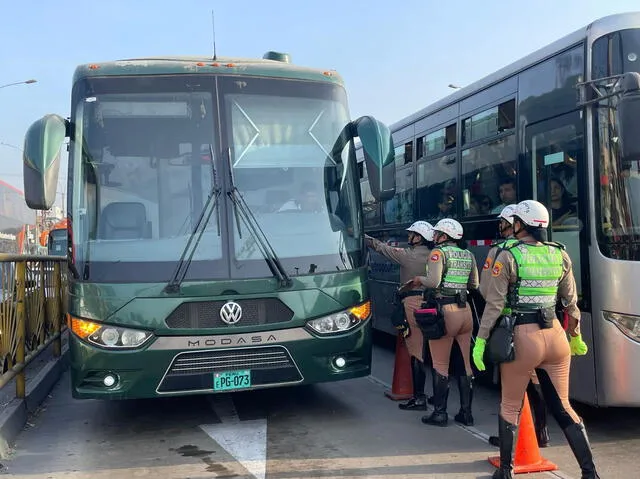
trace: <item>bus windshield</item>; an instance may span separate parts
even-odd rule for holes
[[[596,143],[601,151],[595,155],[599,160],[599,170],[600,186],[597,192],[599,224],[598,232],[604,253],[620,259],[633,259],[640,260],[640,249],[636,247],[630,249],[623,246],[640,243],[640,165],[622,161],[619,154],[615,111],[610,108],[617,101],[616,97],[600,101],[594,109],[595,113],[597,138]],[[640,28],[619,31],[599,39],[593,44],[593,79],[604,78],[631,71],[640,72]]]
[[[75,129],[71,152],[73,168],[73,235],[76,267],[85,281],[169,281],[217,176],[218,183],[227,194],[232,179],[289,275],[296,275],[350,269],[362,265],[359,202],[352,144],[337,153],[332,148],[348,119],[345,93],[338,85],[272,79],[181,76],[106,78],[85,79],[74,86],[73,122]],[[272,276],[253,234],[235,212],[226,194],[220,197],[194,253],[185,280],[266,277]]]

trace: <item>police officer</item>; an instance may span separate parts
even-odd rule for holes
[[[448,425],[447,405],[449,386],[449,363],[453,340],[457,341],[462,353],[466,375],[457,376],[460,395],[460,411],[455,417],[456,421],[466,425],[474,425],[471,409],[472,401],[472,371],[470,361],[470,343],[473,326],[471,309],[467,302],[467,291],[478,287],[478,274],[475,258],[471,252],[464,248],[467,244],[462,240],[463,229],[460,223],[450,218],[446,218],[439,221],[434,227],[434,241],[436,245],[432,252],[427,265],[426,277],[416,277],[413,284],[422,284],[425,288],[434,290],[434,298],[444,314],[445,334],[442,338],[428,341],[435,372],[434,409],[432,415],[422,417],[422,423],[443,426]]]
[[[563,431],[582,471],[582,479],[598,478],[584,424],[571,406],[568,398],[571,355],[585,355],[588,347],[582,340],[579,327],[580,312],[577,307],[577,295],[571,260],[561,244],[544,242],[549,221],[549,211],[538,201],[526,200],[518,204],[513,216],[513,232],[517,241],[499,252],[494,262],[490,280],[486,288],[486,305],[473,351],[474,362],[479,370],[485,370],[483,359],[486,343],[496,322],[504,313],[506,308],[515,319],[514,336],[515,360],[500,364],[502,388],[499,421],[500,467],[493,475],[493,479],[512,479],[512,455],[524,394],[533,369],[539,378],[542,390],[551,412]],[[570,318],[568,330],[570,342],[556,316],[555,308],[557,297],[565,301]]]
[[[404,249],[389,246],[365,234],[365,241],[368,246],[392,261],[400,265],[400,280],[402,284],[412,280],[414,276],[423,272],[431,252],[433,237],[433,226],[425,221],[417,221],[407,228],[409,247]],[[405,336],[405,342],[411,358],[411,364],[413,383],[413,397],[408,402],[399,404],[399,408],[405,410],[426,410],[427,406],[425,391],[426,375],[423,363],[424,359],[424,342],[422,334],[415,321],[414,310],[421,306],[422,289],[420,284],[401,294],[407,321],[409,325],[409,334]]]
[[[480,286],[479,290],[483,297],[486,297],[486,290],[491,276],[492,266],[497,253],[517,241],[513,235],[513,214],[516,208],[517,204],[512,204],[505,206],[498,216],[498,231],[503,239],[495,243],[488,253],[482,270],[480,274]],[[538,446],[542,448],[548,446],[550,439],[547,426],[546,415],[546,406],[538,379],[534,371],[532,372],[531,379],[528,384],[527,389],[527,395],[533,415],[534,422]],[[499,438],[496,436],[489,436],[489,443],[499,448]]]

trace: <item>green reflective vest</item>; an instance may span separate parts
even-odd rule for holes
[[[517,281],[511,289],[507,299],[508,307],[518,310],[532,310],[552,308],[556,305],[558,285],[563,273],[563,262],[562,249],[558,246],[549,244],[533,245],[522,243],[517,243],[507,248],[514,258],[517,265]]]
[[[437,248],[442,251],[444,257],[443,260],[444,265],[443,274],[440,285],[437,291],[444,296],[454,296],[457,292],[466,291],[469,278],[473,265],[473,257],[471,252],[452,245],[446,245]]]

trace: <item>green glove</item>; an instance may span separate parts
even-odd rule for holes
[[[570,336],[570,344],[571,354],[579,356],[586,355],[588,351],[588,347],[586,343],[582,340],[581,333],[577,336]]]
[[[479,371],[483,371],[486,369],[483,360],[484,353],[486,345],[486,340],[478,337],[475,341],[475,344],[472,353],[473,360],[476,367]]]

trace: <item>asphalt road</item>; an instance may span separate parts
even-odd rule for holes
[[[149,400],[109,402],[71,399],[67,372],[19,437],[10,457],[2,461],[0,473],[17,478],[212,478],[217,477],[286,479],[293,478],[487,478],[494,471],[486,458],[499,452],[486,442],[486,435],[496,432],[498,393],[490,388],[477,388],[474,405],[475,427],[464,428],[452,423],[446,428],[425,426],[419,420],[423,413],[400,411],[396,404],[384,396],[385,384],[391,381],[393,354],[378,347],[374,353],[374,372],[373,377],[335,383],[233,394]],[[640,410],[599,410],[581,407],[602,477],[636,477],[637,454],[640,449]],[[557,464],[560,471],[528,475],[532,479],[547,477],[580,478],[579,471],[562,435],[556,427],[551,427],[552,446],[542,450],[543,455]],[[449,413],[455,415],[458,405],[456,388],[451,388]]]

